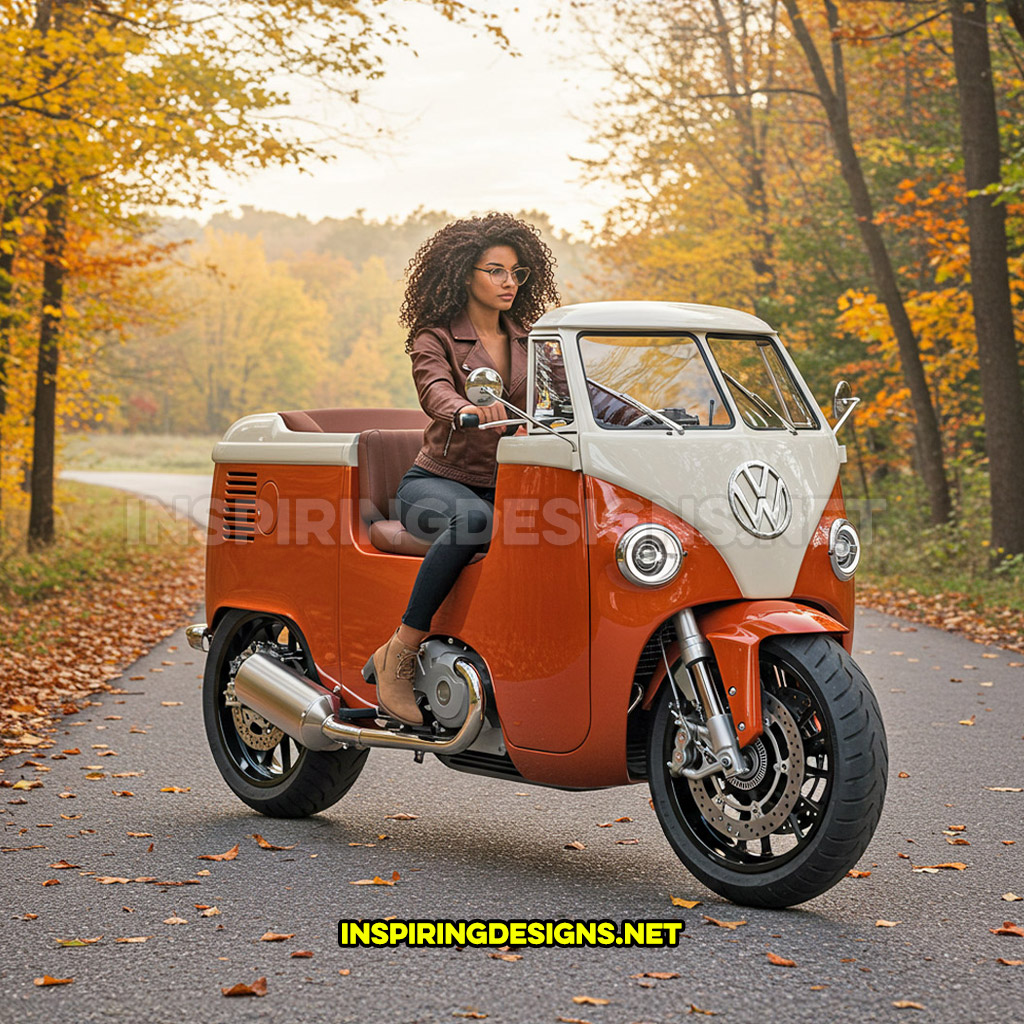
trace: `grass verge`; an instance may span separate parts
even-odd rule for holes
[[[181,436],[160,434],[132,435],[86,432],[69,432],[63,437],[62,468],[72,470],[87,470],[131,472],[198,473],[213,473],[211,453],[220,436]]]
[[[138,529],[138,500],[122,492],[70,482],[59,482],[56,495],[62,511],[58,521],[58,540],[50,549],[30,556],[23,551],[27,512],[7,513],[0,569],[0,757],[46,745],[54,720],[88,705],[91,693],[113,690],[122,670],[175,630],[202,600],[203,552],[201,533],[190,523],[176,519],[155,503],[146,503],[145,530]]]
[[[965,469],[958,474],[956,521],[939,526],[929,523],[925,493],[917,478],[901,477],[876,492],[865,506],[870,513],[870,527],[862,515],[860,525],[865,552],[858,575],[858,602],[912,620],[964,633],[977,640],[1024,651],[1024,556],[1003,560],[993,567],[989,536],[991,527],[988,506],[987,476],[978,469]]]

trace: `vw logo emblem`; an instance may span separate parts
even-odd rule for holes
[[[732,473],[728,488],[729,503],[735,517],[742,527],[753,536],[763,539],[775,538],[783,533],[791,521],[792,505],[788,490],[778,473],[764,462],[753,460],[741,465]]]

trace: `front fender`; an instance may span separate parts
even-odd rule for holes
[[[762,640],[775,635],[817,633],[843,634],[849,631],[839,621],[820,611],[791,601],[777,600],[759,600],[726,604],[697,614],[699,626],[713,649],[741,747],[753,741],[762,731],[759,661],[759,647]]]

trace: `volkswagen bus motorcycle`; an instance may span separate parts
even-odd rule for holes
[[[581,790],[646,782],[663,831],[685,867],[711,890],[737,903],[778,908],[809,900],[837,883],[864,852],[878,821],[886,789],[887,747],[876,698],[851,654],[859,533],[845,517],[839,474],[846,452],[835,436],[856,402],[844,381],[837,388],[829,425],[775,331],[755,316],[725,308],[669,302],[602,302],[564,306],[543,315],[530,333],[526,409],[511,407],[498,448],[494,524],[489,548],[464,569],[419,652],[414,687],[426,724],[405,727],[377,707],[371,655],[400,616],[427,544],[406,532],[395,513],[395,488],[421,446],[426,417],[419,410],[339,409],[261,413],[237,420],[214,448],[215,471],[207,552],[206,623],[188,627],[189,643],[207,652],[203,701],[208,742],[223,777],[241,801],[269,816],[305,817],[333,805],[353,786],[372,747],[427,754],[491,787],[499,779]],[[468,399],[477,406],[501,400],[501,380],[478,342],[467,349]]]

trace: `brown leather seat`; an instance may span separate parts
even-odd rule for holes
[[[289,430],[301,432],[356,433],[371,429],[400,430],[419,428],[421,432],[429,424],[429,418],[421,409],[353,408],[336,408],[316,410],[293,410],[279,413]]]
[[[359,433],[358,444],[359,506],[361,520],[367,525],[369,538],[372,545],[385,552],[422,557],[431,544],[408,532],[398,518],[395,498],[398,486],[404,474],[412,465],[423,442],[423,431],[415,429],[364,429]]]

